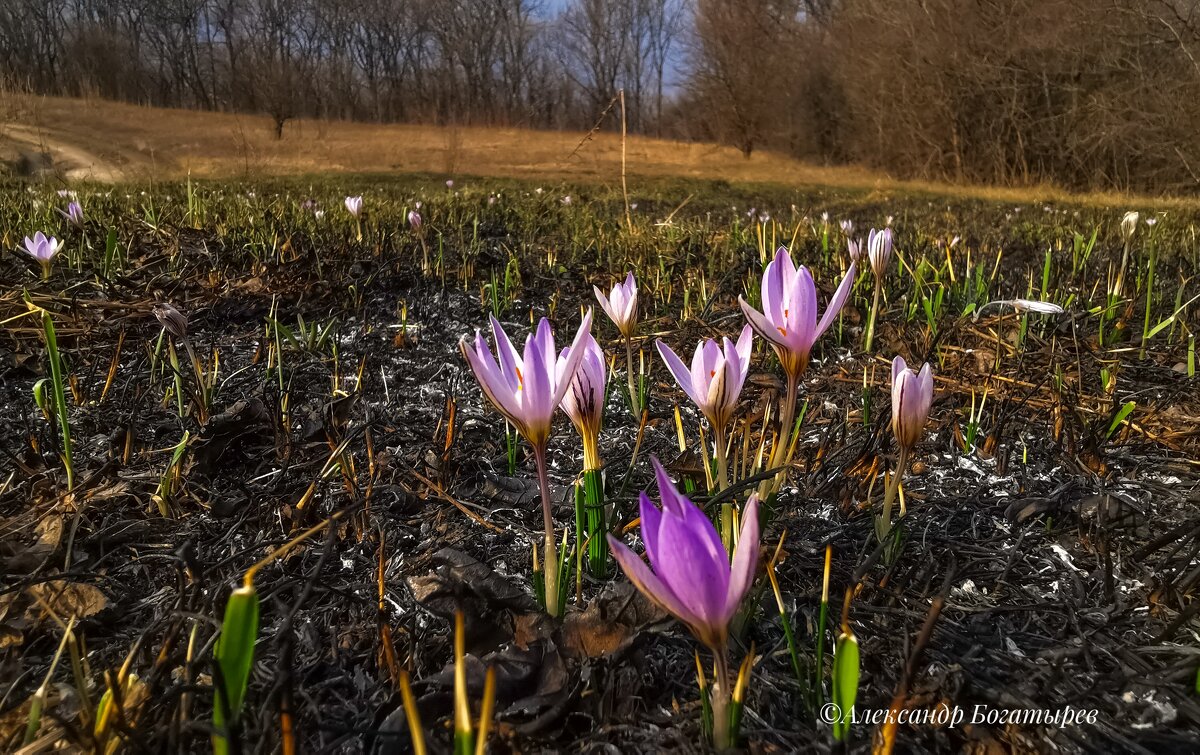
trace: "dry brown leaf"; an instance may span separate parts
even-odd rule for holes
[[[82,583],[72,583],[65,580],[54,580],[29,586],[25,591],[32,602],[26,611],[26,619],[37,620],[44,612],[43,606],[48,606],[60,620],[65,620],[72,616],[83,618],[93,615],[104,609],[107,604],[107,598],[101,590],[93,585]]]

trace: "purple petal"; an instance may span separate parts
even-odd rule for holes
[[[815,284],[810,272],[805,266],[801,266],[798,271],[796,284],[790,296],[790,304],[793,310],[789,319],[796,331],[795,342],[801,351],[809,351],[815,339],[814,331],[816,326],[817,296]]]
[[[520,427],[522,426],[517,415],[518,408],[511,391],[503,377],[500,375],[485,341],[477,331],[475,348],[470,347],[465,338],[460,341],[460,348],[484,394],[501,413]]]
[[[729,563],[724,549],[719,547],[714,550],[706,532],[696,524],[707,524],[708,529],[713,527],[710,521],[697,511],[697,517],[689,516],[681,518],[664,511],[658,534],[655,569],[658,576],[685,605],[709,627],[723,628],[724,610],[729,581]]]
[[[665,469],[661,464],[657,456],[651,455],[651,463],[655,476],[663,511],[682,518],[686,512],[684,505],[686,498],[680,494]]]
[[[555,400],[553,368],[548,371],[546,356],[543,351],[547,344],[544,338],[531,337],[526,340],[524,354],[523,384],[520,394],[522,417],[535,432],[544,432],[548,434],[550,422],[561,395]],[[568,362],[573,361],[576,366],[583,353],[581,349],[574,357],[568,357]]]
[[[570,347],[567,361],[562,371],[566,377],[555,389],[553,397],[553,403],[556,407],[560,402],[586,353],[583,344],[586,338],[590,336],[590,328],[592,320],[592,311],[589,307],[583,318]]]
[[[759,539],[760,535],[758,516],[758,495],[753,494],[742,510],[742,523],[737,547],[733,559],[725,605],[725,615],[730,618],[735,614],[751,587],[757,570],[760,548]]]
[[[784,337],[765,315],[756,310],[746,302],[743,298],[739,296],[739,303],[744,315],[752,328],[768,341],[780,347],[787,348],[788,344]]]
[[[931,408],[934,390],[934,382],[930,365],[925,363],[917,379],[920,394],[920,399],[918,411],[921,418],[922,429],[927,420]]]
[[[518,373],[522,366],[522,360],[500,323],[494,316],[489,316],[490,323],[498,357],[501,372],[509,386],[510,390],[514,392],[520,388],[520,378]]]
[[[703,412],[706,407],[713,407],[712,399],[713,383],[717,376],[717,372],[723,365],[723,356],[717,343],[710,338],[698,345],[693,357],[691,372],[693,388],[696,395],[704,397],[704,402],[696,402]]]
[[[699,405],[701,400],[694,394],[691,372],[678,356],[659,338],[656,342],[656,346],[663,361],[679,385],[693,402]]]
[[[748,366],[752,355],[753,337],[753,329],[747,324],[743,328],[736,345],[736,351],[744,367]]]
[[[609,299],[598,286],[594,286],[594,294],[603,311],[615,324],[619,324],[619,319]]]
[[[659,577],[654,574],[647,565],[622,542],[610,534],[606,536],[612,554],[630,581],[650,600],[686,624],[693,626],[701,624],[700,618],[684,604]]]
[[[836,290],[813,334],[813,341],[819,338],[830,326],[845,304],[851,292],[856,274],[855,264],[853,262]]]

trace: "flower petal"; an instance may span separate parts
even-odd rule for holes
[[[700,401],[694,393],[691,372],[678,356],[659,338],[656,342],[656,346],[661,357],[678,384],[693,402],[700,406]]]
[[[585,341],[590,335],[590,328],[592,320],[592,311],[590,307],[585,313],[583,318],[570,347],[568,359],[562,370],[564,377],[559,385],[554,388],[553,403],[556,407],[568,388],[580,364],[588,352],[584,345]]]
[[[796,332],[797,351],[809,352],[815,339],[814,333],[816,328],[817,292],[811,273],[804,265],[798,269],[796,284],[790,295],[791,312],[789,320]]]
[[[748,304],[743,298],[739,296],[739,304],[750,326],[764,338],[771,343],[784,348],[788,347],[787,342],[779,331],[771,322],[769,318]]]
[[[669,587],[676,597],[703,621],[704,626],[716,630],[724,627],[724,611],[729,580],[729,564],[724,549],[719,547],[713,552],[712,543],[702,524],[712,529],[712,523],[697,509],[695,516],[689,512],[683,519],[664,510],[657,538],[655,570],[662,582]],[[696,509],[690,502],[684,505]]]
[[[522,360],[500,323],[494,316],[489,316],[490,323],[499,361],[500,371],[509,386],[510,390],[515,393],[520,387],[519,371],[523,367]]]
[[[760,535],[758,515],[759,502],[757,494],[753,494],[743,508],[741,528],[737,547],[734,554],[726,597],[725,612],[728,621],[737,611],[752,585],[757,570],[760,548]]]
[[[844,306],[852,290],[857,271],[853,262],[831,299],[820,321],[816,326],[813,335],[814,343],[831,325]]]
[[[626,575],[638,590],[650,600],[689,626],[697,626],[702,624],[697,615],[689,609],[649,567],[620,540],[610,534],[606,536],[612,554]]]

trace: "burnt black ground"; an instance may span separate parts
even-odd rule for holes
[[[632,594],[623,576],[582,584],[584,603],[562,627],[540,618],[531,597],[529,548],[541,527],[531,462],[523,452],[516,478],[507,477],[502,420],[485,403],[457,350],[457,341],[488,319],[481,288],[516,258],[521,277],[500,319],[523,338],[533,313],[551,315],[564,344],[596,282],[604,287],[637,256],[639,276],[683,281],[705,267],[712,304],[681,321],[682,293],[656,304],[641,329],[652,375],[650,421],[624,496],[618,495],[637,436],[634,421],[615,394],[609,401],[602,451],[622,522],[631,520],[654,453],[678,476],[695,467],[676,448],[672,402],[685,400],[650,349],[654,335],[689,353],[696,339],[740,330],[735,300],[747,271],[759,272],[758,252],[728,233],[730,205],[768,207],[779,217],[828,211],[865,222],[895,214],[902,252],[915,259],[937,235],[958,233],[986,260],[1005,248],[992,298],[1023,295],[1048,246],[1102,218],[1107,229],[1088,269],[1055,284],[1087,295],[1119,252],[1114,210],[1001,206],[944,199],[669,186],[638,202],[645,228],[636,238],[617,235],[619,198],[577,189],[572,209],[509,184],[497,210],[477,196],[425,199],[428,222],[444,231],[445,281],[420,274],[420,246],[402,227],[400,206],[419,189],[383,181],[369,186],[377,202],[396,201],[372,219],[365,244],[348,240],[345,220],[330,231],[303,227],[270,243],[261,228],[290,228],[303,198],[317,192],[333,217],[339,192],[293,185],[255,187],[264,206],[236,199],[237,186],[206,187],[212,207],[198,230],[181,221],[182,188],[162,189],[176,200],[155,229],[120,209],[120,196],[92,200],[91,243],[113,224],[129,252],[124,273],[97,283],[93,262],[40,283],[16,253],[0,257],[0,320],[24,311],[19,286],[55,315],[61,343],[84,401],[71,412],[79,487],[66,496],[53,430],[31,401],[32,384],[44,374],[44,347],[32,320],[11,322],[0,340],[2,479],[0,638],[5,745],[24,732],[23,704],[42,681],[62,634],[30,597],[44,588],[61,610],[80,610],[94,705],[105,673],[129,662],[150,693],[124,734],[129,751],[204,751],[211,708],[211,645],[227,595],[244,570],[299,529],[346,511],[334,527],[261,573],[262,625],[242,745],[248,753],[279,749],[282,710],[290,711],[301,752],[408,751],[403,709],[382,657],[381,626],[413,679],[432,748],[449,748],[451,615],[457,606],[467,611],[470,654],[499,669],[495,751],[701,750],[692,638]],[[825,546],[832,545],[831,627],[836,627],[845,589],[855,588],[849,616],[864,653],[860,710],[886,709],[903,683],[908,707],[960,706],[969,720],[975,707],[1097,710],[1097,723],[1065,727],[1018,725],[900,726],[900,751],[1190,751],[1200,747],[1194,590],[1200,541],[1197,383],[1176,368],[1184,351],[1157,343],[1139,361],[1140,301],[1128,313],[1124,352],[1099,347],[1094,319],[1077,305],[1060,318],[1032,318],[1023,348],[1015,348],[1016,317],[939,320],[938,400],[910,478],[904,549],[890,566],[878,556],[866,503],[872,465],[891,459],[886,360],[896,352],[917,363],[938,353],[920,318],[906,323],[898,285],[872,355],[860,354],[865,290],[845,315],[843,336],[827,335],[804,385],[809,407],[797,466],[764,534],[765,554],[788,532],[779,578],[800,648],[811,655]],[[763,752],[836,749],[827,727],[803,706],[769,588],[734,649],[759,653],[742,728],[747,748]],[[167,299],[187,313],[197,353],[220,352],[222,384],[207,424],[163,404],[162,374],[150,385],[150,351],[160,331],[149,306]],[[266,369],[265,321],[275,300],[280,322],[337,320],[337,368],[345,395],[331,395],[332,354],[287,350],[290,426],[281,427],[278,384]],[[90,747],[65,663],[46,716],[68,748]],[[1009,351],[993,378],[977,450],[965,455],[954,434],[994,361],[997,327]],[[1195,248],[1184,241],[1191,217],[1165,221],[1160,281],[1194,275]],[[150,497],[185,429],[192,435],[172,518],[161,517]],[[552,446],[552,476],[561,500],[578,470],[578,443],[562,420]],[[749,414],[779,389],[778,369],[760,345],[744,399]],[[336,445],[346,439],[355,473],[330,475],[303,508],[297,507]],[[88,585],[102,593],[102,609],[80,608],[61,594],[63,585]],[[876,364],[870,423],[861,423],[862,368]],[[1135,399],[1134,425],[1104,439],[1116,407]],[[287,261],[256,261],[248,251],[287,241]],[[1115,395],[1100,391],[1099,368],[1122,361]],[[121,362],[105,401],[98,401],[122,332]],[[794,253],[805,262],[822,255],[816,239],[803,236]],[[674,217],[675,229],[652,226],[691,193],[700,195]],[[598,310],[595,333],[616,352],[615,331]],[[866,751],[877,727],[857,726],[850,749]],[[913,651],[933,607],[941,609],[919,654]],[[693,447],[698,415],[681,403]],[[558,510],[559,531],[574,521],[569,504]],[[1069,376],[1061,396],[1053,387],[1056,366]],[[482,663],[471,672],[477,695]]]

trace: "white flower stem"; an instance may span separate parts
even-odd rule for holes
[[[559,602],[558,577],[558,550],[556,546],[552,508],[546,462],[546,450],[544,445],[534,445],[534,452],[542,504],[544,529],[545,531],[543,567],[545,600],[547,612],[551,617],[558,617],[561,613]]]

